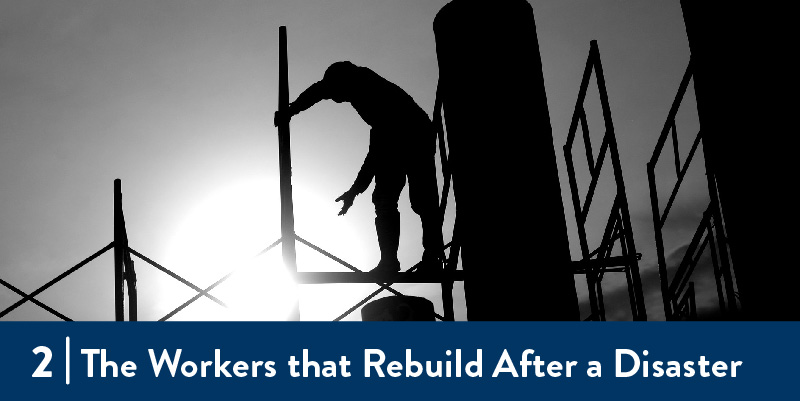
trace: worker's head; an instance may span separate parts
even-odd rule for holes
[[[338,103],[350,101],[348,94],[351,92],[350,86],[354,84],[353,75],[358,67],[349,61],[336,62],[329,66],[323,76],[323,80],[329,88],[329,93],[332,100]]]

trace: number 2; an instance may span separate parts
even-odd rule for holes
[[[35,348],[31,351],[35,354],[43,353],[44,356],[42,361],[34,372],[32,377],[45,377],[47,378],[52,377],[52,372],[45,370],[50,361],[52,357],[52,352],[48,347],[44,346],[39,346]]]

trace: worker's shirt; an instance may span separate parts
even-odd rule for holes
[[[353,65],[352,68],[334,70],[326,74],[324,78],[307,89],[295,103],[299,103],[304,96],[314,103],[323,99],[330,99],[349,102],[365,122],[372,127],[371,142],[378,141],[389,146],[416,147],[426,142],[433,143],[435,139],[428,114],[418,106],[412,97],[395,84],[385,79],[370,69]]]
[[[329,70],[322,79],[303,92],[292,105],[301,111],[323,99],[330,99],[340,102],[349,102],[365,122],[371,126],[369,152],[353,186],[359,193],[365,191],[375,174],[381,170],[381,165],[413,162],[421,157],[432,157],[435,152],[435,133],[427,113],[417,105],[413,98],[398,86],[382,77],[370,69],[349,64],[348,68]]]

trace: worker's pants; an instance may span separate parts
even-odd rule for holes
[[[424,249],[423,259],[439,257],[443,251],[443,242],[441,229],[442,221],[438,206],[438,190],[436,178],[435,154],[425,155],[418,154],[410,156],[401,154],[395,150],[384,157],[380,157],[376,167],[375,186],[372,198],[376,212],[375,223],[381,255],[381,262],[390,263],[397,260],[400,231],[400,221],[398,209],[398,199],[408,176],[410,202],[412,209],[421,219],[423,235],[422,242]]]

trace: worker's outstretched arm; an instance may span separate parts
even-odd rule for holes
[[[338,215],[345,215],[351,206],[356,196],[364,192],[368,188],[372,181],[375,174],[375,159],[374,152],[370,150],[353,184],[350,189],[336,199],[336,202],[343,201],[342,208]]]
[[[298,96],[294,102],[290,103],[287,113],[282,113],[280,110],[275,113],[274,120],[274,126],[279,126],[282,122],[290,120],[295,115],[306,110],[322,100],[329,98],[326,87],[327,85],[322,81],[318,81],[309,87]]]

